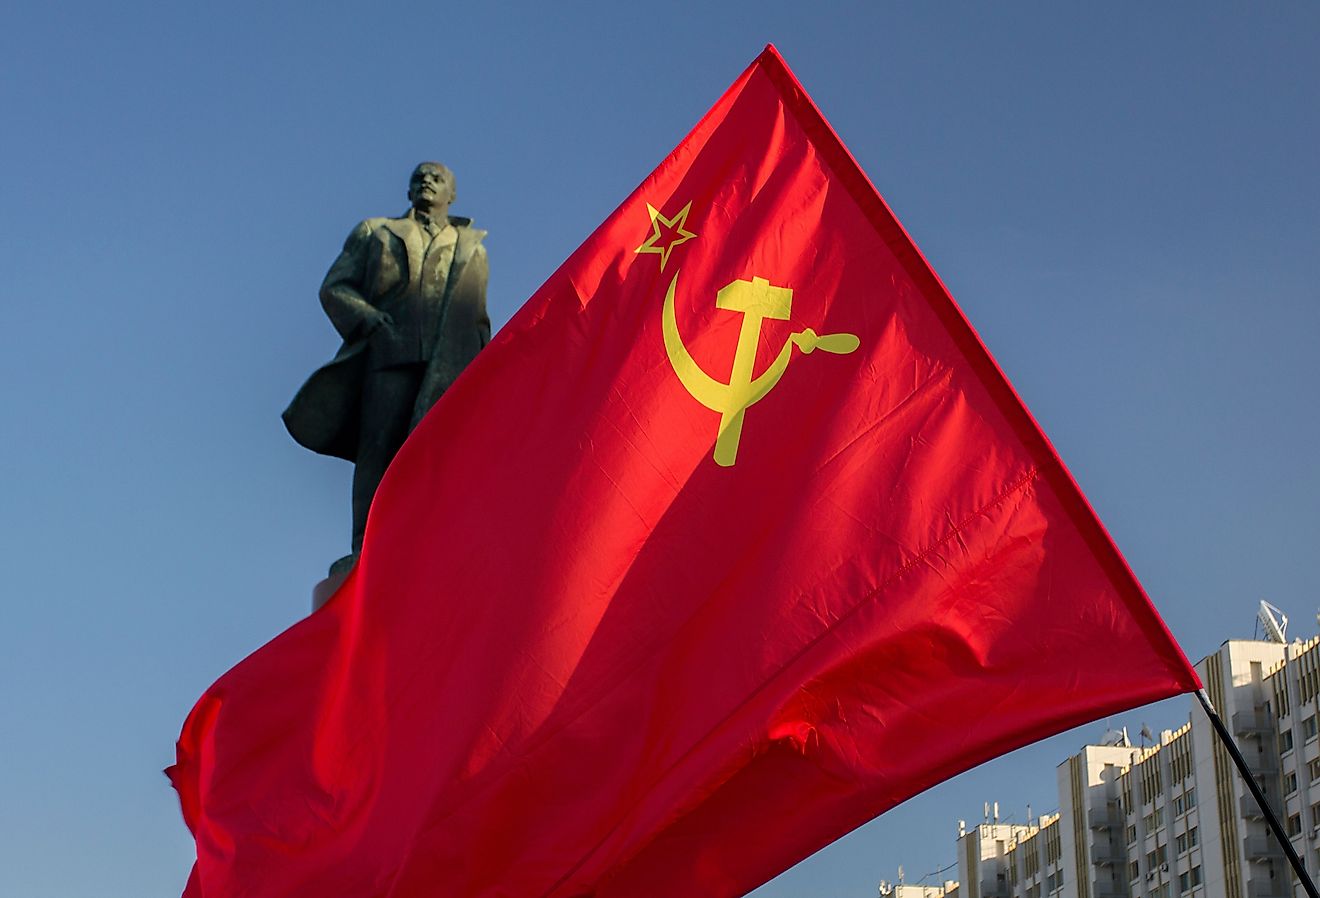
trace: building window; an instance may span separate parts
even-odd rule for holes
[[[1289,837],[1294,837],[1300,835],[1302,828],[1300,814],[1293,814],[1287,818],[1286,830]]]
[[[1139,862],[1135,860],[1130,862],[1129,867],[1129,877],[1130,881],[1137,881],[1140,877]]]
[[[1309,771],[1311,781],[1320,780],[1320,759],[1314,759],[1308,762],[1308,773]]]
[[[1304,741],[1309,742],[1317,738],[1317,724],[1316,717],[1313,715],[1302,720],[1302,728],[1304,737]]]
[[[1147,853],[1146,858],[1147,869],[1151,871],[1155,870],[1161,865],[1167,863],[1167,846],[1164,844],[1159,844],[1155,849]]]
[[[1174,816],[1177,817],[1182,815],[1193,808],[1196,802],[1194,789],[1188,789],[1185,793],[1175,798],[1173,804]]]
[[[1184,893],[1189,892],[1194,888],[1200,885],[1202,881],[1201,874],[1201,869],[1198,865],[1187,872],[1179,874],[1179,883],[1180,891]]]
[[[1134,824],[1127,825],[1126,834],[1126,838],[1127,844],[1134,844],[1137,839],[1137,830]]]
[[[1311,806],[1311,823],[1313,827],[1320,827],[1320,803],[1316,803]]]
[[[1293,735],[1291,730],[1285,730],[1279,734],[1279,750],[1281,754],[1291,751],[1293,748]]]
[[[1187,836],[1189,848],[1195,848],[1198,844],[1198,829],[1195,827],[1188,829]]]
[[[1286,772],[1283,778],[1284,794],[1291,794],[1297,790],[1298,786],[1298,780],[1296,774],[1292,772]]]
[[[1188,833],[1182,833],[1177,835],[1176,840],[1176,854],[1180,856],[1188,851],[1191,846]]]

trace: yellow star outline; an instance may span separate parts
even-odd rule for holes
[[[663,271],[670,255],[674,248],[698,236],[684,227],[692,205],[690,200],[678,213],[671,218],[666,217],[657,209],[647,202],[647,206],[653,229],[652,235],[633,252],[637,254],[651,253],[660,255],[661,272]]]

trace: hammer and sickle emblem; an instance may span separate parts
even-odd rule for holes
[[[682,384],[692,396],[705,406],[721,415],[713,459],[719,466],[732,466],[736,460],[746,409],[768,394],[778,383],[788,367],[794,345],[806,356],[817,349],[834,354],[848,354],[859,348],[858,336],[845,333],[819,335],[810,328],[791,334],[770,366],[760,376],[752,376],[763,319],[787,320],[790,316],[793,289],[771,285],[766,278],[755,277],[750,281],[738,279],[719,290],[716,299],[717,308],[741,312],[743,317],[729,382],[723,383],[709,376],[690,355],[678,331],[675,310],[675,298],[678,275],[676,271],[665,296],[662,319],[663,336],[668,358]]]

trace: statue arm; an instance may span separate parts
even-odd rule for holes
[[[329,270],[321,286],[319,296],[323,308],[338,333],[347,341],[363,338],[383,322],[386,316],[363,297],[362,288],[365,282],[372,228],[369,221],[363,221],[350,233],[340,254]]]
[[[476,282],[478,295],[480,299],[478,311],[477,326],[481,347],[488,345],[491,339],[491,324],[486,303],[486,296],[489,270],[487,254],[484,246],[479,244],[476,248],[473,257],[469,263],[469,267]]]

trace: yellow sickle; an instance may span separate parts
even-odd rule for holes
[[[860,342],[857,336],[845,333],[818,335],[811,327],[790,335],[773,362],[760,376],[753,378],[752,373],[762,323],[765,318],[785,320],[790,316],[792,288],[772,286],[765,278],[754,277],[752,281],[736,280],[720,290],[716,300],[716,307],[743,313],[743,318],[729,383],[723,383],[709,376],[694,360],[684,344],[678,331],[675,310],[676,287],[679,273],[675,272],[665,296],[662,318],[662,328],[667,355],[680,381],[690,394],[706,407],[721,414],[713,460],[721,466],[732,466],[735,462],[746,409],[768,394],[783,376],[791,359],[794,344],[805,355],[818,349],[835,354],[848,354],[857,349]]]

